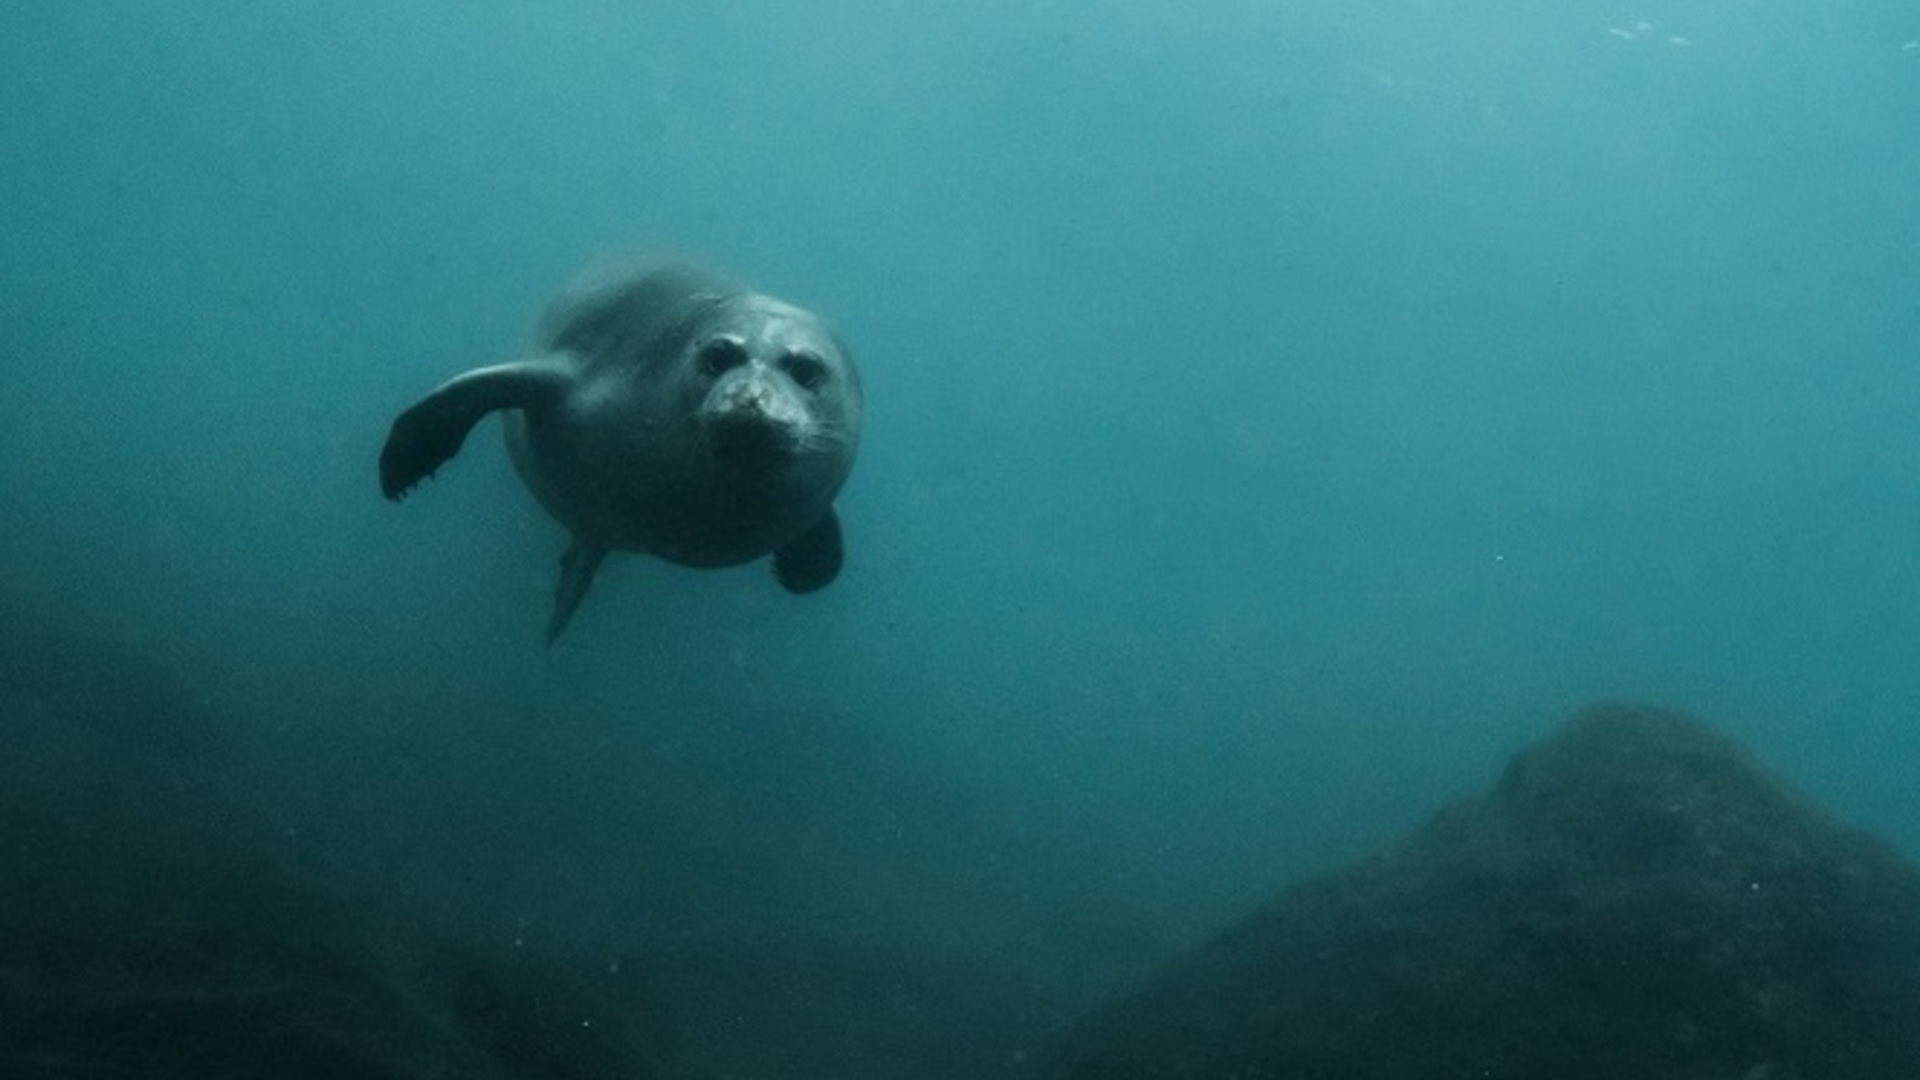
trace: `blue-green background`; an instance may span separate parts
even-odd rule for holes
[[[168,668],[245,741],[262,810],[357,879],[455,914],[481,935],[613,952],[652,937],[773,927],[987,955],[1090,981],[1206,936],[1278,886],[1381,845],[1489,779],[1510,753],[1595,696],[1644,698],[1706,715],[1844,818],[1920,847],[1920,8],[1877,0],[980,3],[307,0],[286,3],[22,0],[0,15],[0,588],[13,611],[54,612]],[[829,317],[855,349],[869,392],[863,457],[840,503],[851,550],[840,582],[805,601],[781,594],[762,565],[712,574],[616,559],[557,648],[540,640],[562,536],[517,485],[491,425],[404,507],[380,500],[373,462],[391,416],[450,373],[514,356],[544,300],[580,266],[610,253],[688,252]]]

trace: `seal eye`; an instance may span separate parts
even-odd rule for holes
[[[699,347],[696,357],[700,370],[709,377],[716,377],[746,363],[748,358],[743,342],[731,337],[719,337],[705,343]]]
[[[817,389],[827,381],[828,369],[823,359],[812,352],[799,351],[787,354],[783,359],[783,366],[788,375],[802,388],[810,391]]]

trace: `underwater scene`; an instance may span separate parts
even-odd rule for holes
[[[0,22],[0,1079],[1187,1078],[1298,1080],[1907,1080],[1920,1068],[1920,414],[1920,7],[1888,0],[1487,0],[889,3],[878,0],[17,1]]]

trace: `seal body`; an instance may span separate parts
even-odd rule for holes
[[[398,499],[455,454],[474,424],[491,411],[504,410],[507,446],[518,473],[543,507],[571,533],[548,633],[556,638],[587,591],[599,563],[609,551],[639,552],[695,568],[737,565],[771,554],[776,577],[790,592],[810,592],[831,582],[843,561],[840,527],[833,503],[856,459],[862,408],[860,380],[846,348],[817,316],[791,304],[741,288],[696,267],[678,264],[599,273],[583,279],[556,300],[541,320],[527,359],[463,373],[397,417],[381,455],[381,486],[388,497]]]

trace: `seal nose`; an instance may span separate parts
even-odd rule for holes
[[[770,414],[773,407],[774,389],[764,377],[751,374],[735,381],[724,390],[722,397],[722,406],[732,412],[748,412],[764,416]]]
[[[805,410],[783,384],[779,376],[765,369],[753,368],[742,370],[712,391],[711,410],[717,418],[723,416],[737,421],[779,424],[792,424],[805,420]]]

